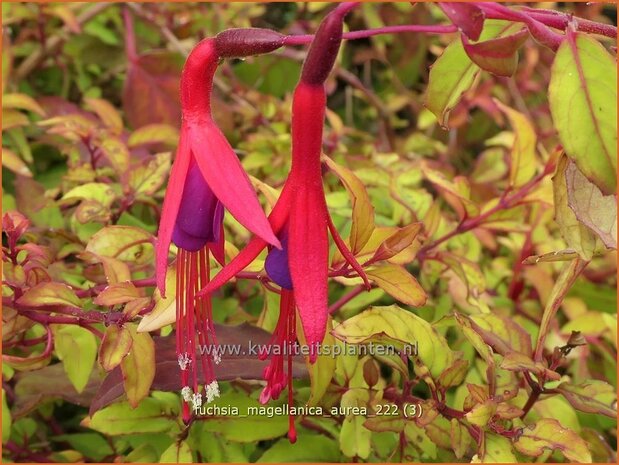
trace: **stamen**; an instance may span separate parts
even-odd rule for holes
[[[192,393],[192,389],[188,386],[184,386],[181,391],[181,395],[184,401],[187,402],[191,401],[193,392]]]
[[[206,386],[206,398],[207,403],[211,403],[216,397],[220,397],[219,385],[218,384],[216,380],[215,380]]]
[[[198,393],[194,393],[191,400],[194,409],[195,409],[199,408],[202,404],[202,394]]]
[[[189,358],[189,354],[185,352],[185,353],[178,355],[178,363],[179,365],[181,370],[183,371],[187,370],[187,368],[191,363],[191,359]]]

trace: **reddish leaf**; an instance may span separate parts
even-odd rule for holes
[[[470,43],[463,34],[462,41],[464,49],[471,60],[483,69],[500,76],[510,77],[515,73],[518,62],[518,49],[522,46],[529,36],[528,29],[523,29],[510,35],[476,43]]]
[[[465,34],[472,40],[478,40],[483,28],[484,20],[484,14],[478,7],[464,2],[462,3],[440,2],[439,6],[450,20]]]
[[[123,96],[123,107],[128,122],[131,127],[136,128],[155,123],[164,123],[180,128],[181,116],[179,90],[182,65],[178,55],[164,51],[156,51],[138,57],[134,60],[130,60]]]
[[[262,379],[263,371],[268,362],[259,360],[257,356],[249,353],[249,343],[260,346],[268,344],[271,336],[268,332],[248,324],[243,324],[235,327],[215,325],[219,345],[234,345],[240,347],[241,353],[245,350],[246,354],[234,355],[227,353],[221,353],[222,362],[214,366],[216,379],[223,381],[237,379]],[[154,337],[155,347],[156,372],[152,385],[152,390],[171,391],[181,391],[181,383],[175,345],[175,337]],[[108,375],[102,383],[90,406],[90,415],[115,401],[124,394],[122,371],[117,367]],[[308,376],[303,358],[300,354],[293,362],[293,378],[304,378]],[[198,371],[200,384],[205,381],[200,367]]]

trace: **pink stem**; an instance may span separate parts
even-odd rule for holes
[[[396,26],[387,26],[379,28],[347,32],[343,34],[343,39],[350,40],[354,40],[366,38],[373,36],[385,34],[415,32],[436,34],[457,32],[457,27],[452,25],[400,25]],[[289,46],[310,44],[314,37],[313,33],[304,35],[292,35],[284,37],[284,45]]]

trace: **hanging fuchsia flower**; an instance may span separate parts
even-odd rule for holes
[[[220,58],[249,55],[268,52],[282,45],[282,36],[274,31],[244,29],[225,31],[214,38],[204,40],[195,47],[186,62],[181,79],[181,103],[183,119],[179,144],[164,201],[157,244],[156,278],[159,291],[165,296],[166,271],[170,242],[174,243],[178,249],[176,269],[177,353],[181,373],[184,421],[190,419],[189,402],[196,408],[201,406],[204,394],[208,403],[220,394],[212,365],[220,362],[216,351],[197,360],[196,346],[217,345],[212,316],[211,298],[195,298],[196,292],[207,284],[210,278],[209,259],[210,253],[222,264],[224,260],[223,216],[225,208],[245,227],[270,244],[280,248],[279,242],[261,208],[254,190],[236,155],[226,139],[212,119],[210,104],[213,76]],[[203,393],[199,388],[200,370],[204,381]]]
[[[263,372],[267,383],[260,397],[261,402],[276,399],[288,384],[289,402],[292,403],[292,354],[289,348],[295,342],[296,306],[299,312],[306,341],[310,349],[310,361],[315,362],[317,355],[317,345],[324,339],[328,314],[328,230],[345,259],[370,287],[365,273],[336,230],[328,211],[323,190],[320,159],[326,102],[324,83],[334,63],[342,38],[343,17],[354,4],[342,4],[325,18],[315,36],[304,64],[300,81],[294,92],[292,118],[292,161],[291,170],[280,196],[269,217],[271,227],[282,243],[282,250],[270,249],[265,266],[268,276],[282,288],[279,319],[271,343],[285,349],[271,352],[271,362]],[[210,293],[222,285],[251,263],[268,244],[262,237],[255,237],[242,252],[220,271],[198,295]],[[293,442],[296,437],[292,416],[288,438]],[[287,367],[283,365],[287,355]]]

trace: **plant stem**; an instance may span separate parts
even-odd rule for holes
[[[502,196],[497,204],[482,214],[475,217],[463,220],[455,229],[436,240],[420,248],[417,256],[420,261],[426,258],[428,252],[443,243],[456,236],[474,229],[483,225],[486,220],[493,215],[503,210],[506,210],[514,207],[523,199],[541,182],[543,178],[554,170],[554,166],[547,165],[542,173],[539,174],[525,184],[517,191],[510,195],[506,195]]]
[[[457,27],[452,25],[399,25],[397,26],[387,26],[378,28],[354,31],[348,32],[343,34],[343,39],[348,40],[355,40],[367,38],[378,35],[398,33],[411,33],[415,32],[420,33],[440,34],[457,32]],[[314,37],[313,33],[304,35],[290,35],[285,37],[284,42],[285,46],[305,45],[311,43]]]
[[[330,314],[334,313],[355,297],[365,291],[365,285],[358,285],[350,291],[344,295],[334,303],[330,306],[328,310]]]

